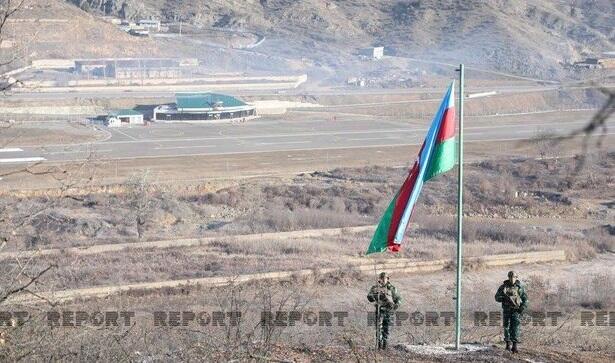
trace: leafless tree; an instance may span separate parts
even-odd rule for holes
[[[23,9],[26,2],[26,0],[0,0],[0,45],[6,38],[6,30],[9,19],[11,18]],[[5,52],[0,53],[0,69],[3,69],[15,63],[19,58],[19,52],[15,51],[7,53]],[[4,76],[0,81],[0,92],[5,92],[21,82],[11,77]]]
[[[41,276],[50,270],[53,266],[48,266],[33,274],[30,273],[30,261],[18,261],[15,265],[7,271],[10,274],[2,274],[5,278],[0,279],[0,305],[11,297],[11,296],[28,290],[30,286],[36,283]],[[11,240],[18,232],[19,228],[25,225],[29,219],[26,215],[15,222],[9,215],[9,209],[15,208],[15,206],[2,206],[0,209],[0,221],[3,226],[0,231],[0,251],[4,249]],[[5,40],[8,20],[24,8],[26,0],[0,0],[0,43]],[[0,173],[0,177],[24,173],[32,175],[50,172],[36,169],[36,164],[25,167]],[[10,54],[3,53],[0,53],[0,69],[9,66],[18,59],[17,51]],[[16,85],[16,81],[5,78],[0,81],[0,91],[4,92]],[[31,210],[27,215],[31,217],[37,215],[42,210]],[[2,125],[0,129],[13,126],[10,124]],[[8,265],[5,260],[2,267],[8,267]]]
[[[597,149],[601,149],[605,138],[608,134],[608,121],[615,112],[615,90],[604,87],[597,87],[606,96],[606,100],[600,108],[583,127],[573,131],[567,135],[560,136],[553,139],[553,146],[556,146],[562,142],[579,136],[583,136],[582,145],[582,152],[579,156],[575,169],[575,175],[579,173],[585,164],[590,145],[591,146],[593,137],[598,137],[594,143]]]
[[[13,168],[4,168],[0,173],[0,178],[13,177],[32,178],[47,178],[55,183],[55,188],[50,195],[43,194],[35,204],[27,202],[29,195],[22,200],[10,193],[4,193],[0,199],[0,253],[11,249],[17,254],[0,255],[0,310],[13,309],[15,305],[13,298],[19,295],[26,294],[37,296],[36,286],[44,283],[44,277],[57,267],[54,263],[44,263],[31,253],[21,258],[18,252],[22,247],[15,246],[25,236],[34,219],[51,210],[64,198],[74,198],[71,192],[93,181],[91,173],[93,169],[89,167],[92,159],[92,154],[81,162],[66,166],[48,165],[40,162]],[[45,339],[46,334],[32,334],[27,332],[40,332],[43,325],[32,324],[32,320],[27,320],[25,324],[0,330],[0,360],[12,361],[25,359],[42,346],[39,342]],[[7,25],[9,20],[25,8],[28,0],[0,0],[0,42],[6,38]],[[20,53],[13,47],[10,52],[6,52],[0,47],[0,68],[6,69],[20,60]],[[0,76],[0,97],[8,97],[5,93],[20,82],[5,76]],[[14,126],[12,123],[0,125],[0,132]],[[18,135],[3,142],[4,146],[12,143],[20,136]]]
[[[141,240],[145,232],[146,226],[151,214],[153,202],[152,185],[150,182],[150,173],[148,169],[142,173],[135,175],[129,179],[127,186],[126,201],[130,210],[131,214],[134,219],[136,229],[139,240]]]

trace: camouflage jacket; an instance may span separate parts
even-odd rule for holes
[[[509,280],[505,280],[498,290],[495,296],[495,301],[501,303],[504,310],[515,310],[521,312],[526,309],[528,303],[527,300],[527,296],[524,288],[518,280],[513,284],[510,283]]]
[[[401,303],[402,299],[395,286],[388,282],[384,285],[378,284],[372,286],[366,298],[376,306],[380,306],[381,310],[394,310],[398,308]]]

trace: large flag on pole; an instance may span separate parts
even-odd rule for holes
[[[414,164],[400,189],[390,203],[378,225],[366,254],[388,251],[398,252],[415,205],[422,188],[424,182],[453,168],[456,162],[455,135],[455,119],[453,82],[449,87],[434,118]]]

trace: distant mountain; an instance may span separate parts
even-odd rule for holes
[[[615,49],[615,3],[611,0],[413,0],[400,1],[380,0],[207,0],[66,0],[92,13],[114,15],[129,18],[153,17],[173,22],[178,20],[205,29],[222,29],[255,32],[276,40],[278,48],[286,44],[300,57],[315,57],[314,49],[347,55],[359,47],[374,45],[385,45],[391,53],[421,58],[461,61],[516,73],[546,77],[556,77],[562,70],[560,63]]]

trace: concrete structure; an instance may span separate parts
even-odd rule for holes
[[[36,69],[45,69],[66,70],[71,70],[75,68],[75,61],[70,59],[39,59],[35,60],[32,60],[32,67]]]
[[[111,112],[110,112],[105,121],[106,126],[111,127],[118,127],[132,125],[144,125],[143,114],[133,110],[127,109],[123,109]]]
[[[129,284],[97,287],[39,293],[35,296],[23,294],[13,297],[10,301],[15,303],[26,304],[38,302],[42,299],[63,302],[86,298],[101,298],[125,292],[171,288],[199,286],[219,287],[259,281],[291,281],[300,278],[309,278],[347,270],[349,267],[329,267],[326,268],[263,272],[251,274],[242,274],[234,276],[223,276],[136,283]],[[392,271],[396,274],[430,273],[445,270],[450,264],[450,260],[418,261],[413,261],[409,259],[396,259],[392,261],[386,261],[369,264],[354,264],[350,265],[351,270],[364,275],[369,275],[373,274],[374,269],[378,271]],[[562,250],[555,250],[551,251],[541,251],[513,254],[491,255],[480,257],[467,257],[464,264],[479,264],[486,267],[500,267],[518,264],[558,262],[566,261],[566,252]],[[257,239],[262,240],[262,235],[257,235]]]
[[[172,104],[159,106],[154,109],[153,116],[153,121],[201,121],[227,119],[244,119],[257,116],[255,107],[244,102],[232,96],[213,93],[178,93],[176,96],[176,103]]]

